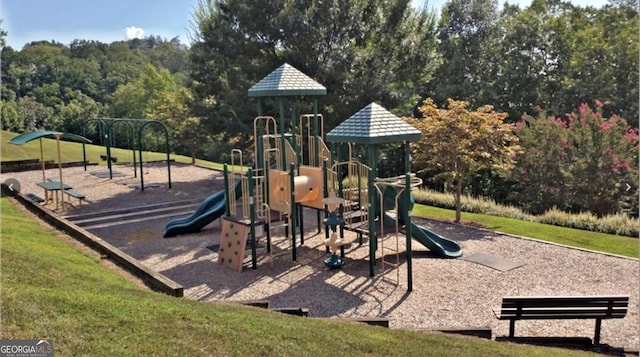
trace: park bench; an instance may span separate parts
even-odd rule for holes
[[[571,319],[596,319],[593,344],[599,344],[602,319],[624,318],[627,312],[629,296],[514,296],[512,297],[503,297],[502,306],[499,312],[494,310],[496,317],[501,320],[510,320],[509,338],[513,338],[515,330],[515,320]]]
[[[64,193],[70,196],[78,199],[79,205],[81,205],[83,199],[85,199],[85,195],[79,192],[75,191],[74,191],[71,189],[68,189],[64,190]]]
[[[27,193],[27,197],[31,200],[37,203],[41,203],[45,202],[45,200],[37,195],[33,193],[29,193],[28,195]]]

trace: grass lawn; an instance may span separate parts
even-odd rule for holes
[[[2,339],[24,339],[53,338],[55,354],[61,356],[228,356],[232,355],[291,356],[375,355],[394,356],[580,356],[586,353],[540,347],[526,346],[447,335],[402,331],[309,318],[302,318],[221,303],[207,303],[175,298],[148,290],[105,266],[98,255],[52,229],[36,222],[35,218],[21,211],[7,197],[0,200],[2,220],[1,233],[2,271],[0,289],[2,304]]]
[[[7,131],[0,131],[0,139],[3,143],[0,147],[2,160],[6,161],[30,159],[40,159],[40,146],[37,140],[25,144],[21,146],[6,143],[13,137],[18,135]],[[61,154],[62,162],[82,162],[83,158],[82,148],[82,144],[73,142],[61,141]],[[106,161],[102,160],[101,155],[106,155],[106,147],[98,145],[88,144],[85,147],[88,162],[106,165]],[[57,162],[57,145],[55,139],[43,139],[43,143],[44,161],[51,160]],[[111,156],[117,158],[115,165],[122,164],[129,164],[133,162],[133,151],[116,148],[111,148]],[[143,161],[151,161],[166,160],[166,153],[151,152],[143,151]],[[219,163],[196,159],[196,164],[205,167],[222,170],[224,165]],[[171,154],[169,157],[177,162],[190,164],[192,160],[189,156]],[[136,160],[140,160],[137,156],[139,152],[136,152]]]
[[[16,145],[8,144],[9,140],[18,135],[7,131],[0,131],[0,139],[3,143],[0,146],[0,152],[3,161],[7,161],[29,159],[40,159],[40,146],[38,140],[32,141],[23,145]],[[82,144],[74,142],[64,141],[60,141],[62,162],[82,162],[83,158]],[[106,165],[106,162],[102,160],[100,156],[106,154],[106,147],[98,145],[89,144],[85,145],[87,160],[90,162]],[[43,144],[44,160],[52,160],[57,162],[57,145],[55,139],[42,139]],[[111,148],[111,156],[117,158],[117,164],[133,163],[133,154],[132,150],[121,149],[117,148]],[[143,151],[143,160],[147,161],[166,160],[166,153],[149,152]],[[191,163],[191,158],[183,155],[170,155],[170,158],[178,162]],[[210,166],[214,164],[207,164]]]
[[[462,221],[477,223],[488,229],[511,234],[529,237],[546,241],[577,247],[637,258],[639,257],[639,242],[637,238],[626,237],[582,230],[562,227],[495,216],[481,214],[462,212]],[[413,211],[414,216],[454,221],[456,211],[418,204],[415,204]]]

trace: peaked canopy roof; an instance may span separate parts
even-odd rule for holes
[[[327,141],[332,142],[367,144],[378,144],[416,140],[421,137],[421,132],[376,103],[371,103],[365,107],[326,134]]]
[[[317,95],[326,95],[326,88],[289,64],[285,63],[276,69],[250,88],[248,91],[248,97],[258,97],[273,96],[271,97],[288,96]]]
[[[19,135],[9,140],[9,143],[16,145],[22,145],[30,141],[38,139],[45,137],[49,138],[53,138],[84,143],[91,143],[91,140],[79,135],[69,133],[65,133],[47,130],[37,131],[27,132]]]

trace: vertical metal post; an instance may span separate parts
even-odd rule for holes
[[[170,158],[170,148],[168,132],[165,126],[161,124],[162,129],[163,128],[165,135],[166,158],[167,162],[168,185],[168,188],[171,189],[172,187],[171,177]]]
[[[138,132],[139,144],[139,153],[140,171],[141,191],[144,191],[144,173],[143,166],[142,145],[142,129],[140,128]],[[109,153],[107,159],[110,160]],[[110,176],[111,174],[111,168],[110,170]]]
[[[83,159],[84,171],[87,171],[87,165],[86,148],[84,141],[82,144],[83,154]],[[84,132],[83,135],[84,137]]]
[[[297,257],[296,250],[296,227],[297,221],[295,197],[295,185],[294,181],[295,175],[295,164],[291,162],[290,167],[290,183],[291,187],[290,198],[290,207],[291,219],[290,224],[291,228],[292,250],[292,260],[296,261]]]
[[[314,120],[313,134],[317,137],[323,138],[324,133],[320,132],[317,124],[317,120]],[[314,97],[313,102],[313,109],[314,119],[318,119],[318,103],[317,98]],[[317,212],[317,233],[321,233],[321,213],[319,209]],[[320,160],[319,151],[319,145],[318,140],[314,140],[315,146],[314,147],[316,155],[318,155],[317,160]],[[327,181],[325,176],[324,185],[326,189]],[[327,197],[326,193],[323,197]],[[326,163],[325,165],[325,171],[326,169]],[[326,176],[326,170],[324,175]]]
[[[328,170],[326,159],[323,163],[323,183],[324,181],[323,190],[323,197],[328,197]],[[325,203],[323,206],[324,218],[328,218],[328,207]],[[325,231],[325,239],[329,239],[329,227],[325,223],[324,227]],[[320,215],[318,215],[318,233],[320,233]],[[329,253],[330,251],[329,246],[326,246],[326,252]],[[317,212],[320,214],[320,211]]]
[[[406,250],[407,272],[407,283],[409,292],[413,291],[412,274],[412,225],[410,208],[411,210],[411,180],[410,175],[411,171],[410,152],[410,145],[409,141],[405,141],[404,150],[405,172],[406,173],[405,180],[404,204],[406,217],[404,217],[406,226]]]
[[[252,269],[257,269],[257,261],[256,244],[257,246],[256,237],[255,210],[255,197],[253,177],[253,169],[249,168],[248,172],[249,188],[249,198],[250,220],[251,243],[252,265]]]
[[[368,150],[369,164],[370,168],[368,180],[368,188],[369,200],[368,204],[369,216],[368,224],[369,234],[369,248],[370,270],[370,276],[374,277],[375,255],[377,247],[377,241],[375,223],[376,190],[374,184],[375,179],[377,175],[376,164],[377,164],[376,149],[375,145],[369,145]]]
[[[405,224],[406,238],[406,252],[407,274],[407,283],[408,287],[407,289],[410,293],[413,289],[412,276],[412,224],[410,220],[411,215],[410,208],[411,208],[410,203],[411,188],[410,187],[410,174],[411,173],[407,172],[405,178],[405,189],[403,193],[403,198],[405,210],[404,215]]]
[[[113,179],[112,171],[111,156],[110,144],[111,130],[111,126],[109,123],[107,126],[106,124],[105,139],[106,148],[107,164],[109,172],[109,179]]]
[[[230,200],[229,196],[231,192],[229,188],[228,169],[228,165],[225,163],[223,167],[224,191],[225,189],[225,216],[230,216]]]
[[[278,97],[277,102],[278,100],[279,120],[280,131],[281,151],[281,167],[283,171],[286,171],[287,164],[286,161],[285,138],[285,123],[284,106],[282,97]]]

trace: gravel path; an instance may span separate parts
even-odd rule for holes
[[[579,250],[462,226],[421,219],[416,223],[458,242],[462,246],[465,257],[478,253],[499,257],[522,265],[509,271],[501,271],[460,259],[453,260],[437,258],[417,242],[413,240],[413,292],[408,293],[404,237],[398,240],[399,270],[391,267],[384,272],[378,256],[375,278],[369,278],[367,239],[361,247],[355,241],[346,248],[347,265],[339,270],[327,270],[322,261],[328,257],[323,244],[324,234],[316,234],[315,214],[308,211],[304,245],[297,248],[298,260],[292,263],[282,232],[276,232],[277,250],[285,253],[271,262],[264,248],[258,249],[258,269],[251,269],[248,250],[243,272],[237,273],[217,264],[216,248],[220,238],[220,224],[217,220],[199,233],[167,239],[162,238],[164,227],[171,217],[147,217],[143,220],[89,230],[185,287],[185,297],[205,301],[218,299],[235,300],[269,299],[272,307],[307,307],[312,317],[387,317],[392,328],[466,328],[491,327],[495,336],[508,335],[508,322],[496,320],[491,308],[499,308],[503,295],[630,295],[629,311],[625,319],[603,320],[601,342],[612,346],[638,349],[638,299],[639,267],[638,260]],[[197,202],[223,187],[219,172],[186,165],[171,164],[172,189],[167,189],[167,171],[164,165],[146,165],[144,192],[139,189],[140,178],[134,178],[131,167],[115,166],[117,176],[109,180],[105,167],[64,168],[65,182],[86,195],[88,203],[67,209],[59,214],[71,216],[93,212],[105,212],[125,207],[136,207],[154,203],[190,200]],[[516,325],[516,336],[568,336],[593,337],[594,320],[519,321]],[[13,177],[20,182],[23,193],[44,194],[34,183],[43,179],[40,171],[0,174],[2,182]],[[46,177],[57,180],[58,170],[47,170]],[[395,246],[396,240],[391,236],[385,244]],[[388,254],[384,260],[395,260],[395,254]],[[354,234],[347,234],[347,239],[355,240]]]

